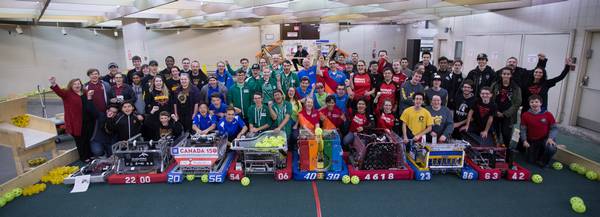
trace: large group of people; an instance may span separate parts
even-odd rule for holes
[[[440,57],[434,66],[429,52],[422,52],[422,61],[411,68],[407,58],[392,60],[385,50],[381,50],[377,59],[370,61],[360,60],[355,52],[348,58],[341,53],[329,59],[317,52],[312,56],[303,47],[300,53],[288,59],[276,54],[252,64],[246,57],[239,60],[240,67],[234,70],[228,60],[217,62],[215,71],[203,72],[198,61],[183,58],[179,67],[172,56],[165,57],[165,68],[159,71],[159,63],[153,59],[144,65],[139,55],[132,58],[133,69],[121,72],[117,63],[108,63],[108,72],[102,77],[99,69],[87,70],[88,81],[84,83],[78,78],[70,80],[66,88],[60,88],[53,76],[49,80],[53,91],[64,100],[66,131],[74,137],[81,161],[87,162],[94,158],[110,156],[113,143],[141,134],[146,140],[156,140],[166,136],[178,136],[185,132],[195,134],[224,133],[230,141],[269,130],[282,131],[288,136],[289,147],[293,150],[300,131],[314,133],[315,129],[336,130],[343,136],[343,146],[346,151],[354,139],[354,134],[373,128],[385,128],[399,135],[405,143],[424,140],[441,143],[454,139],[473,138],[477,145],[487,146],[503,144],[510,149],[513,131],[520,115],[520,140],[517,147],[527,153],[527,160],[545,167],[556,150],[556,123],[551,113],[547,111],[548,91],[566,76],[573,62],[566,58],[564,71],[557,77],[548,79],[545,68],[547,60],[544,54],[538,54],[538,65],[531,70],[518,67],[517,58],[511,57],[500,70],[494,71],[483,53],[477,56],[477,67],[463,74],[463,60]]]

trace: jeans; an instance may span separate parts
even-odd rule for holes
[[[549,144],[547,143],[547,139],[543,139],[539,140],[527,140],[530,145],[530,146],[527,150],[527,160],[531,163],[536,163],[544,167],[548,164],[554,155],[557,151],[557,147]]]
[[[343,150],[346,151],[350,150],[350,147],[354,140],[354,133],[352,132],[350,132],[344,136],[343,141]]]
[[[110,157],[112,154],[112,148],[111,150],[112,144],[110,143],[103,143],[95,141],[91,141],[91,151],[94,157],[98,157],[103,156]]]

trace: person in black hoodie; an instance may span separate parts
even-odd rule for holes
[[[426,87],[431,87],[431,83],[433,78],[433,76],[437,71],[438,69],[430,62],[431,58],[431,53],[425,50],[422,54],[422,61],[417,64],[417,65],[421,64],[424,68],[423,79],[422,77],[423,86]],[[414,71],[416,71],[418,67],[416,66],[415,65]]]
[[[127,74],[125,81],[127,84],[131,85],[133,81],[133,78],[132,78],[135,73],[143,74],[142,69],[142,62],[141,57],[136,55],[137,56],[133,56],[131,60],[133,65],[134,65],[134,68],[128,71]]]
[[[110,104],[105,112],[97,110],[93,104],[92,100],[93,91],[89,91],[87,95],[87,103],[85,103],[86,108],[86,112],[94,117],[95,121],[95,125],[93,128],[93,132],[90,141],[90,145],[91,151],[94,157],[100,157],[102,156],[109,157],[112,155],[112,151],[111,147],[116,141],[113,135],[109,134],[107,130],[107,120],[113,118],[117,115],[119,110],[119,106],[115,104]]]
[[[474,82],[473,91],[474,95],[478,95],[482,87],[490,87],[495,80],[495,76],[496,74],[494,70],[488,65],[488,58],[486,54],[480,53],[477,57],[478,66],[474,69],[469,72],[466,78],[471,80]]]
[[[513,70],[512,81],[516,83],[522,89],[529,81],[532,75],[534,70],[529,70],[518,66],[518,59],[515,57],[509,57],[506,63],[506,67],[507,67]],[[546,54],[540,53],[538,55],[538,62],[535,68],[540,68],[544,69],[546,67],[547,59],[545,55]],[[501,70],[496,71],[496,78],[497,80],[501,80]]]
[[[442,78],[442,87],[448,91],[448,108],[452,110],[456,110],[458,106],[455,103],[455,98],[457,94],[461,94],[462,85],[464,78],[462,74],[462,70],[463,62],[460,60],[454,60],[452,65],[453,65],[451,73]]]
[[[145,122],[144,125],[148,127],[146,128],[152,130],[151,134],[152,136],[146,139],[157,141],[161,138],[171,136],[175,138],[179,137],[183,131],[183,127],[179,121],[177,115],[168,113],[167,111],[162,111],[159,115],[159,122]]]
[[[117,141],[124,141],[129,139],[135,136],[141,132],[144,117],[136,112],[134,106],[131,102],[127,101],[122,104],[121,108],[121,112],[115,117],[109,119],[107,125],[107,130],[112,133],[117,139]]]
[[[438,59],[438,69],[434,74],[434,78],[436,74],[443,78],[450,74],[452,69],[449,62],[448,58],[444,56],[443,56]],[[442,82],[442,88],[447,89],[443,86],[445,86],[444,82]]]

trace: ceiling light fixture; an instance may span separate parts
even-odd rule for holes
[[[119,35],[118,31],[115,29],[113,33],[114,37],[118,37]]]

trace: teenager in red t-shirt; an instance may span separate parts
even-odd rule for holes
[[[383,106],[383,111],[379,116],[377,122],[377,128],[382,128],[390,130],[393,132],[398,133],[400,132],[400,122],[398,118],[392,113],[392,108],[394,107],[391,101],[389,100],[384,100],[382,104]]]
[[[538,95],[533,95],[528,98],[530,110],[521,114],[520,138],[525,138],[523,145],[527,150],[527,158],[529,162],[538,164],[539,166],[543,167],[547,166],[549,162],[557,151],[557,144],[555,141],[558,129],[556,125],[555,119],[551,113],[547,111],[542,111],[543,98]]]
[[[361,97],[365,97],[367,104],[370,104],[371,96],[375,91],[371,83],[374,82],[371,77],[367,72],[365,67],[366,65],[365,61],[360,60],[356,67],[358,68],[357,73],[353,74],[351,78],[351,86],[353,90],[355,98],[357,99]]]
[[[306,130],[312,133],[316,130],[315,129],[320,127],[319,120],[319,114],[314,107],[314,102],[313,98],[309,97],[305,98],[305,103],[302,110],[298,115],[299,125],[302,126],[302,129]]]
[[[383,80],[376,89],[376,96],[374,102],[376,105],[374,110],[375,114],[380,114],[382,111],[383,103],[385,100],[389,100],[393,106],[392,112],[396,112],[397,105],[396,100],[399,96],[399,92],[400,88],[398,84],[392,81],[392,76],[393,76],[391,68],[386,68],[383,73],[384,82]]]
[[[343,138],[344,150],[348,150],[349,145],[354,141],[354,133],[358,132],[358,133],[362,132],[367,128],[373,127],[374,117],[372,114],[367,114],[367,102],[364,98],[360,98],[357,102],[357,108],[356,112],[350,120],[350,125],[348,134]]]
[[[335,96],[331,95],[326,97],[326,107],[324,107],[319,110],[320,118],[323,124],[323,129],[330,129],[328,130],[340,129],[344,124],[346,120],[346,118],[342,111],[336,106]]]

